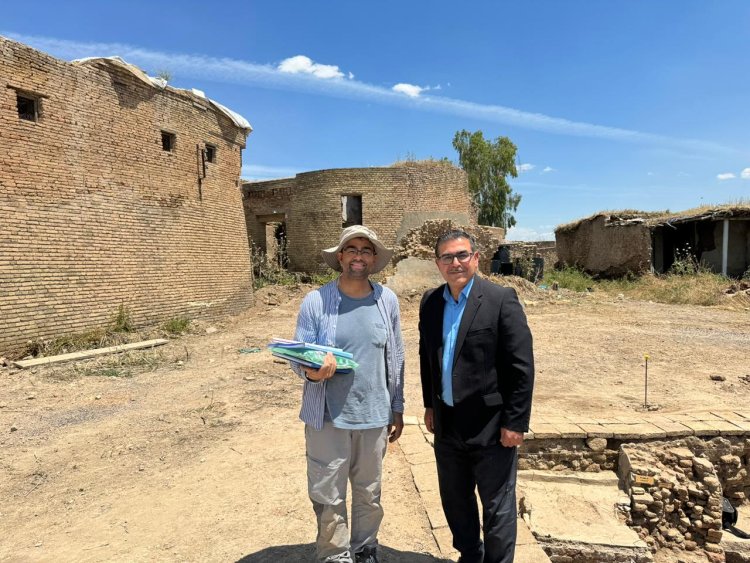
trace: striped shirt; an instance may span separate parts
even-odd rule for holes
[[[331,346],[335,346],[336,326],[341,298],[336,279],[307,294],[303,300],[298,317],[294,340]],[[393,291],[377,283],[370,282],[373,287],[373,295],[387,330],[386,353],[386,376],[392,411],[402,413],[404,409],[403,387],[404,369],[404,350],[400,325],[400,310],[398,300]],[[325,405],[325,381],[315,382],[307,380],[304,371],[296,364],[291,364],[294,371],[305,380],[304,385],[300,420],[318,430],[323,428]]]

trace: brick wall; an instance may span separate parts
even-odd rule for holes
[[[273,209],[285,215],[290,269],[296,271],[322,271],[326,269],[320,256],[321,249],[337,244],[342,228],[341,195],[360,195],[362,199],[362,223],[373,229],[387,246],[392,248],[411,229],[430,219],[451,219],[464,224],[476,224],[476,217],[468,192],[466,174],[461,170],[443,163],[415,162],[396,166],[376,168],[331,169],[298,174],[294,179],[247,183],[244,187],[248,231],[262,236],[262,217]]]
[[[249,251],[238,183],[246,132],[199,96],[169,88],[161,91],[120,66],[99,60],[80,64],[65,63],[20,44],[0,37],[0,294],[0,353],[17,349],[31,339],[56,337],[108,324],[121,303],[128,307],[135,325],[149,324],[177,316],[210,316],[238,311],[252,302]],[[39,121],[20,120],[17,108],[17,92],[39,100]],[[201,180],[200,150],[208,143],[216,147],[216,162],[206,164],[206,177]],[[174,133],[176,141],[172,153],[162,149],[162,130]]]

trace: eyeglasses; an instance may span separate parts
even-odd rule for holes
[[[451,265],[456,258],[461,264],[465,263],[471,259],[474,255],[474,253],[464,251],[454,254],[449,254],[451,253],[444,254],[438,257],[439,262],[444,265]]]
[[[343,249],[342,253],[347,256],[352,257],[359,255],[368,258],[372,257],[376,254],[373,249],[369,248],[358,249],[350,246]]]

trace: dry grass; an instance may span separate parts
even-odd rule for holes
[[[720,305],[723,301],[728,284],[726,279],[719,275],[706,272],[701,272],[691,275],[670,275],[660,276],[648,274],[635,279],[605,280],[596,282],[597,288],[610,293],[620,293],[632,299],[671,304],[684,304],[706,306]]]
[[[554,230],[557,232],[563,232],[575,230],[579,226],[600,216],[614,216],[624,220],[629,219],[640,218],[644,219],[647,224],[652,225],[662,223],[670,219],[680,217],[690,217],[714,212],[731,210],[743,212],[750,214],[750,199],[741,198],[736,200],[728,202],[715,204],[706,204],[686,210],[678,212],[672,212],[668,210],[660,211],[643,211],[631,209],[619,210],[604,210],[583,218],[560,225]]]

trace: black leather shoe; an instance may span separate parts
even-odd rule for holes
[[[376,555],[376,548],[365,546],[362,551],[355,554],[355,559],[356,563],[380,563]]]

